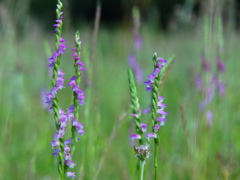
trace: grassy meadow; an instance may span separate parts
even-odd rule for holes
[[[165,111],[169,113],[166,125],[161,128],[159,134],[160,139],[159,158],[159,179],[166,180],[187,180],[240,179],[240,173],[240,115],[239,92],[240,86],[240,69],[239,33],[232,30],[227,32],[224,37],[224,45],[225,51],[222,58],[226,67],[226,71],[222,77],[222,81],[226,83],[226,93],[222,98],[215,93],[212,102],[206,107],[213,112],[213,123],[211,127],[206,127],[206,118],[198,106],[204,97],[196,88],[195,79],[201,68],[200,54],[204,45],[202,27],[165,33],[143,24],[140,31],[143,43],[141,51],[137,52],[137,59],[144,73],[144,82],[152,71],[152,57],[154,52],[166,59],[175,54],[174,60],[160,93],[165,97],[164,103],[168,106]],[[128,56],[133,46],[134,41],[130,29],[121,27],[108,29],[100,25],[95,51],[91,54],[91,41],[92,31],[90,27],[80,28],[82,47],[81,56],[87,70],[84,74],[81,83],[86,95],[86,104],[80,107],[80,116],[79,121],[85,125],[85,134],[78,143],[74,155],[76,179],[122,180],[137,179],[136,170],[137,157],[130,143],[129,135],[136,130],[132,121],[130,102],[130,96],[127,71],[129,67]],[[6,35],[1,34],[0,49],[1,59],[0,72],[1,90],[0,97],[0,124],[1,128],[0,139],[0,179],[5,180],[20,179],[43,180],[51,180],[58,179],[57,158],[53,157],[50,142],[56,130],[54,125],[53,114],[48,112],[43,106],[41,100],[41,93],[44,88],[50,91],[51,85],[51,79],[47,67],[47,60],[54,51],[55,34],[34,28],[28,34],[14,39]],[[63,32],[63,36],[67,41],[68,48],[61,61],[61,67],[66,73],[66,79],[70,78],[74,73],[71,47],[73,49],[74,31],[66,28]],[[72,102],[72,90],[68,87],[59,92],[60,106],[65,110]],[[146,92],[144,83],[137,84],[141,108],[146,109],[150,102],[150,94]],[[151,155],[145,166],[145,179],[153,179],[153,159]],[[145,122],[150,119],[150,115],[142,115]],[[215,56],[210,60],[213,65]],[[150,151],[154,144],[150,143]]]

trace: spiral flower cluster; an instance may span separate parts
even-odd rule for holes
[[[46,94],[46,102],[54,112],[54,116],[56,128],[56,132],[53,136],[53,141],[51,141],[51,146],[53,150],[52,155],[59,157],[58,170],[59,174],[62,180],[65,176],[69,177],[74,178],[76,177],[75,172],[68,171],[68,168],[72,169],[76,165],[72,158],[73,154],[76,144],[76,142],[80,140],[79,137],[85,134],[84,129],[84,125],[78,121],[78,106],[84,104],[84,100],[85,96],[84,92],[79,88],[80,78],[80,71],[85,71],[84,67],[84,63],[80,62],[80,45],[79,36],[75,39],[76,47],[73,51],[75,52],[73,56],[75,60],[74,66],[78,68],[75,68],[76,76],[73,76],[68,84],[72,89],[74,93],[74,100],[73,104],[68,108],[66,112],[59,108],[58,95],[59,91],[65,87],[64,83],[65,79],[64,80],[65,73],[59,68],[60,64],[60,60],[62,55],[65,51],[67,47],[65,43],[66,41],[61,37],[63,21],[62,3],[58,0],[57,9],[56,11],[57,15],[56,24],[52,25],[56,28],[52,32],[56,34],[56,50],[49,59],[48,58],[49,63],[48,67],[53,68],[52,87],[49,93]],[[66,134],[67,126],[71,126],[72,135],[69,139],[65,140],[63,139]]]

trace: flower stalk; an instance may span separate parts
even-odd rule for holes
[[[155,174],[154,179],[157,180],[158,178],[158,153],[159,141],[158,130],[161,128],[159,127],[164,125],[166,121],[166,115],[169,114],[165,112],[164,109],[167,106],[161,102],[165,99],[163,97],[159,95],[159,90],[162,70],[164,66],[167,62],[166,60],[162,58],[158,58],[156,53],[154,53],[152,60],[153,60],[154,70],[148,77],[148,81],[146,81],[145,80],[146,90],[151,92],[152,96],[151,109],[151,117],[152,129],[152,133],[146,133],[146,135],[147,139],[152,138],[154,138],[154,164]]]
[[[167,66],[164,66],[168,61],[162,58],[158,58],[156,52],[153,57],[154,71],[148,76],[148,80],[144,82],[146,86],[146,90],[150,92],[152,96],[151,101],[151,116],[152,132],[146,132],[148,131],[147,127],[148,125],[141,122],[139,118],[141,114],[140,106],[138,100],[136,87],[134,77],[131,69],[128,70],[129,82],[130,86],[131,102],[132,109],[135,125],[136,123],[136,130],[137,134],[130,135],[131,140],[139,140],[139,147],[134,146],[135,151],[137,155],[135,155],[139,158],[138,167],[139,179],[143,179],[144,167],[146,161],[149,157],[149,144],[144,145],[143,139],[147,139],[149,141],[152,137],[154,140],[154,158],[155,180],[159,179],[158,178],[158,153],[159,141],[158,132],[161,126],[165,125],[167,113],[163,109],[167,106],[161,102],[165,99],[159,95],[159,89],[160,85],[161,75],[164,75]],[[144,138],[143,133],[146,133]],[[169,65],[170,63],[166,64]]]
[[[61,89],[65,88],[64,83],[64,78],[65,73],[60,69],[59,70],[61,56],[65,51],[67,47],[65,44],[66,41],[61,37],[62,31],[63,19],[62,4],[60,0],[58,0],[57,8],[56,12],[57,16],[56,24],[52,25],[55,27],[54,33],[56,34],[56,50],[54,54],[49,58],[49,67],[53,68],[52,84],[52,88],[48,94],[46,94],[46,102],[54,112],[55,125],[57,130],[53,137],[53,141],[51,141],[51,145],[54,152],[53,155],[58,157],[58,169],[59,175],[61,180],[65,180],[65,176],[69,177],[74,178],[76,177],[75,172],[68,171],[69,167],[71,170],[76,165],[72,159],[73,153],[75,149],[76,143],[79,139],[78,137],[85,134],[84,129],[84,125],[78,122],[79,112],[79,105],[83,105],[85,96],[84,92],[79,88],[80,80],[80,71],[85,71],[84,67],[84,63],[80,62],[80,54],[81,44],[78,31],[75,37],[75,47],[73,56],[75,60],[74,66],[76,76],[73,76],[68,84],[72,89],[74,93],[73,104],[67,110],[67,112],[59,108],[58,94]],[[72,137],[64,141],[64,136],[66,133],[68,124],[70,124],[72,128]]]
[[[139,99],[138,98],[136,85],[134,77],[132,70],[132,69],[129,68],[128,71],[129,82],[130,90],[131,100],[132,114],[136,127],[136,133],[141,136],[142,136],[142,132],[140,123],[141,124],[140,120],[141,112],[139,103]],[[143,145],[143,140],[141,139],[143,138],[139,139],[139,144],[142,145]]]
[[[79,87],[80,85],[81,77],[80,79],[81,74],[81,70],[86,70],[83,68],[84,64],[80,60],[81,43],[80,38],[79,32],[76,32],[75,37],[74,44],[75,42],[75,47],[76,48],[72,49],[75,53],[72,55],[74,58],[75,77],[72,78],[75,79],[75,84],[73,87],[77,90],[73,89],[73,99],[74,111],[74,115],[75,119],[78,119],[79,117],[79,108],[80,104],[84,104],[84,100],[85,96],[83,92],[84,91],[81,91]],[[72,126],[72,130],[71,128],[72,134],[72,140],[71,153],[73,154],[75,150],[76,145],[78,136],[77,135],[77,130],[75,126]]]
[[[158,75],[154,78],[154,82],[152,90],[152,102],[151,113],[152,113],[151,117],[152,123],[152,127],[154,127],[156,123],[157,125],[156,117],[157,119],[157,114],[158,96],[158,91],[160,84],[160,73],[158,73]],[[156,137],[154,140],[155,149],[154,150],[154,161],[155,177],[154,175],[155,180],[159,179],[158,178],[158,154],[159,140],[158,133]],[[153,57],[153,62],[155,71],[158,67],[157,66],[157,54],[155,53]]]
[[[60,135],[59,130],[61,130],[60,123],[59,125],[60,120],[59,111],[60,111],[59,106],[59,102],[58,98],[57,93],[61,88],[59,88],[59,83],[62,82],[61,85],[63,84],[63,78],[62,71],[59,70],[61,56],[64,52],[66,46],[64,43],[65,41],[62,37],[61,39],[63,21],[62,20],[63,18],[62,13],[63,15],[62,8],[63,6],[60,0],[58,0],[58,2],[56,12],[56,24],[52,25],[55,27],[54,33],[56,34],[56,41],[55,43],[56,47],[55,48],[56,52],[51,56],[53,57],[49,58],[50,63],[49,67],[53,67],[52,87],[52,92],[57,92],[55,93],[50,93],[53,94],[52,104],[52,108],[54,113],[55,124],[59,134]],[[64,162],[64,140],[61,135],[59,138],[54,140],[56,141],[54,142],[59,142],[60,149],[58,152],[59,162],[58,166],[58,170],[60,177],[61,180],[64,180],[65,175]]]
[[[143,146],[143,140],[142,136],[143,132],[146,128],[145,124],[141,124],[140,119],[141,114],[139,102],[136,85],[133,73],[131,68],[129,68],[128,71],[129,82],[131,99],[132,114],[135,124],[136,128],[136,132],[137,134],[129,136],[132,138],[130,139],[139,139],[139,145],[140,147]],[[143,179],[144,170],[144,166],[145,158],[139,155],[138,147],[134,147],[135,150],[138,155],[139,159],[138,160],[137,168],[139,175],[138,174],[139,180],[141,180]]]

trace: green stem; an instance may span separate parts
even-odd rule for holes
[[[160,83],[160,74],[155,78],[153,87],[152,92],[152,105],[151,109],[152,115],[152,130],[154,127],[157,123],[156,119],[157,117],[157,113],[158,95]],[[158,178],[158,146],[159,139],[158,137],[158,133],[156,133],[157,137],[157,138],[154,139],[155,152],[154,153],[154,162],[155,180],[159,179]],[[157,67],[157,55],[158,54],[154,53],[153,60],[154,65],[154,69],[158,68]],[[153,131],[154,133],[154,130]]]
[[[73,156],[78,140],[77,128],[76,127],[72,125],[71,131],[72,133],[72,143],[70,149],[71,149],[70,152],[72,156]],[[76,92],[73,92],[73,97],[74,113],[74,117],[77,121],[79,117],[79,105],[78,96]],[[81,58],[80,57],[81,46],[80,35],[78,31],[75,34],[75,39],[74,41],[77,54],[77,57]],[[81,73],[80,72],[77,64],[77,60],[75,59],[74,65],[75,71],[76,80],[75,80],[78,87],[80,86],[81,77]],[[67,171],[68,167],[66,165],[65,167],[65,171]]]
[[[129,68],[128,70],[129,84],[130,88],[131,102],[132,110],[133,114],[137,114],[139,116],[134,116],[134,121],[136,126],[136,130],[137,134],[139,134],[141,137],[143,133],[140,126],[141,121],[140,120],[140,114],[141,116],[139,101],[137,93],[137,90],[135,81],[134,76],[132,71],[133,70]],[[139,141],[139,144],[142,145],[144,144],[142,137]]]
[[[77,94],[76,92],[73,92],[73,96],[74,112],[74,118],[78,120],[79,116],[79,104]],[[76,130],[76,127],[72,126],[72,130],[71,128],[72,134],[72,140],[71,153],[73,156],[73,152],[74,153],[77,141],[78,138]],[[75,41],[74,39],[75,46],[77,50],[78,57],[80,57],[81,47],[80,35],[78,31],[75,34]],[[76,83],[78,87],[80,86],[81,76],[81,72],[80,72],[77,64],[75,59],[74,65],[76,78]]]
[[[154,152],[155,150],[154,155],[154,168],[155,172],[154,179],[157,180],[158,180],[158,151],[159,143],[158,144],[159,140],[158,136],[155,140],[155,148]]]
[[[63,180],[65,179],[64,158],[64,139],[62,138],[58,140],[60,141],[60,147],[61,151],[58,154],[59,159],[58,168],[59,175],[61,180]],[[55,125],[57,130],[60,128],[59,123],[59,103],[57,94],[56,94],[54,99],[53,100],[53,106]],[[56,59],[56,63],[54,64],[52,82],[52,86],[55,87],[57,82],[58,72],[59,69],[61,56],[60,56]],[[62,31],[62,27],[63,23],[60,23],[60,25],[57,31],[56,36],[56,43],[55,41],[56,46],[55,49],[57,53],[59,47],[59,43]],[[59,19],[61,15],[60,14],[62,10],[62,4],[60,0],[58,0],[57,8],[56,13],[56,18]]]
[[[145,160],[139,160],[139,180],[143,180],[144,174],[144,172]]]

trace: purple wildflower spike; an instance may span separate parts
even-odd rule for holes
[[[84,99],[85,101],[85,96],[84,92],[80,89],[76,83],[76,79],[75,81],[76,77],[74,75],[71,79],[70,77],[70,82],[68,84],[77,95],[77,100],[78,98],[79,105],[81,105],[85,104]]]

